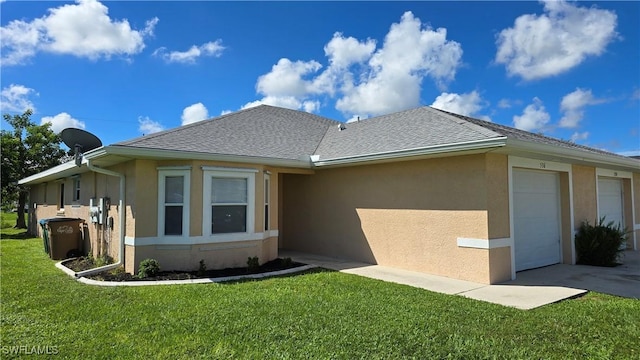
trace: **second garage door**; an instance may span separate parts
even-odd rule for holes
[[[517,271],[555,264],[560,262],[560,220],[559,197],[559,175],[553,172],[518,169],[513,169],[514,236],[515,256],[515,267]]]

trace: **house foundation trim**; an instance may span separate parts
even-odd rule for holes
[[[265,240],[272,237],[277,237],[279,233],[278,230],[269,230],[269,231],[254,233],[246,233],[226,234],[211,236],[177,237],[131,237],[127,236],[125,239],[125,244],[131,246],[165,245],[195,245],[204,244],[229,243],[247,241]]]

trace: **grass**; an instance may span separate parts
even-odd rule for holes
[[[628,359],[640,357],[640,301],[596,293],[529,311],[523,311],[455,296],[451,296],[336,272],[318,271],[296,276],[223,284],[104,288],[80,284],[56,269],[43,251],[41,239],[8,240],[3,236],[0,246],[1,295],[0,358],[12,358],[9,346],[53,346],[61,358],[121,359],[266,358],[286,359],[325,358],[345,359],[448,358],[452,359],[521,358],[565,359],[569,358]]]

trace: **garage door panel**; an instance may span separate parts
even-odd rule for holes
[[[606,217],[606,222],[613,221],[617,224],[624,224],[623,219],[622,190],[622,182],[618,179],[599,178],[598,183],[598,199],[599,217]]]
[[[514,238],[516,270],[518,271],[553,264],[560,262],[560,235],[559,182],[558,173],[529,170],[514,169],[513,176]]]

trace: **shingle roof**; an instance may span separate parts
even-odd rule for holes
[[[450,116],[438,110],[428,107],[422,107],[345,124],[345,130],[339,131],[338,126],[330,128],[317,149],[315,154],[320,156],[320,160],[367,155],[421,148],[440,145],[454,144],[502,138],[503,134],[466,120]]]
[[[621,158],[627,158],[627,157],[606,151],[582,145],[567,141],[530,132],[487,121],[477,119],[437,109],[436,110],[490,130],[503,135],[510,139],[515,139],[535,143],[557,146],[563,148],[585,151],[590,153],[603,155],[614,156]]]
[[[626,157],[605,151],[489,122],[440,110],[426,106],[345,124],[305,112],[264,105],[243,110],[200,122],[114,144],[122,147],[183,151],[219,155],[234,155],[292,160],[308,159],[310,155],[317,155],[319,161],[389,153],[433,147],[504,139],[517,140],[627,159]],[[345,128],[339,132],[339,125]]]
[[[329,127],[333,125],[337,126],[339,122],[305,112],[264,105],[255,107],[228,114],[215,118],[183,126],[173,129],[114,144],[118,146],[195,152],[212,154],[235,155],[297,160],[312,155]]]

